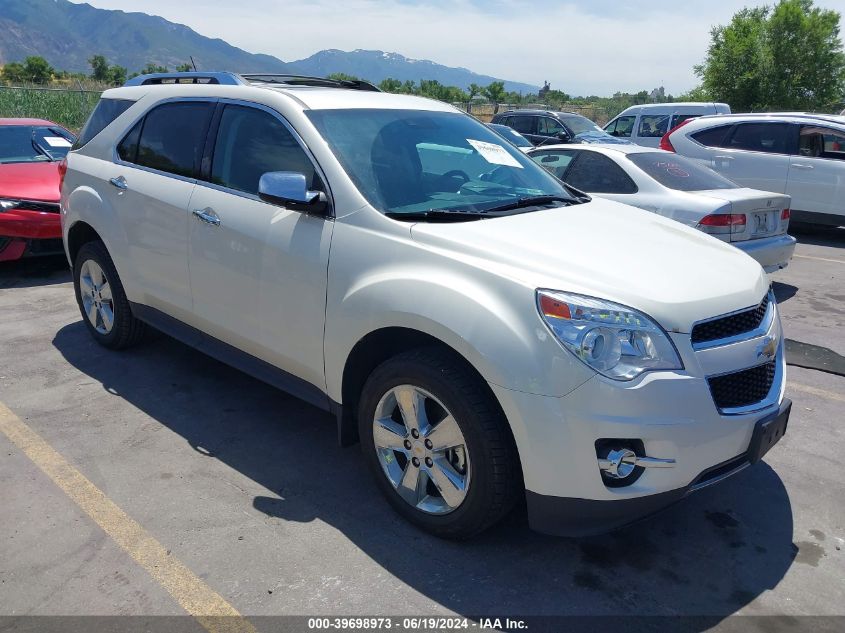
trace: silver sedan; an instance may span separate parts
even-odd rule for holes
[[[787,234],[791,199],[786,195],[744,188],[692,160],[666,151],[633,145],[591,146],[556,145],[539,147],[527,153],[530,157],[569,185],[587,193],[641,208],[697,228],[739,248],[759,262],[767,273],[787,267],[794,251],[795,239]]]

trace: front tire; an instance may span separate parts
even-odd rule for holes
[[[109,253],[102,242],[97,241],[85,243],[80,249],[74,263],[74,286],[77,302],[84,322],[89,332],[98,343],[110,349],[122,349],[132,346],[141,340],[145,332],[145,325],[133,316],[121,282]]]
[[[504,416],[481,378],[448,352],[433,348],[415,350],[398,355],[379,365],[366,381],[361,396],[358,417],[362,449],[381,489],[396,511],[423,530],[443,538],[462,539],[472,537],[495,523],[511,510],[521,490],[521,476],[517,454]]]

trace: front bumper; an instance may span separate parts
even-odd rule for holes
[[[686,486],[650,495],[612,500],[599,500],[559,497],[526,491],[527,510],[531,528],[537,531],[558,536],[578,537],[599,534],[620,528],[653,515],[673,505],[695,491],[719,482],[743,470],[759,460],[759,444],[755,441],[760,434],[755,434],[745,452],[732,459],[707,469]],[[782,402],[779,410],[760,419],[755,426],[759,428],[783,418],[783,431],[791,409],[791,402],[787,399]],[[767,449],[783,437],[783,432],[778,433],[770,439]]]
[[[62,235],[60,214],[56,213],[30,210],[11,209],[0,213],[0,261],[12,261],[31,255],[43,255],[59,253],[63,250],[61,243]]]
[[[543,532],[566,535],[581,535],[606,531],[646,516],[686,496],[689,492],[748,465],[747,455],[761,421],[777,415],[784,409],[785,363],[782,329],[773,302],[761,328],[715,345],[693,347],[689,334],[670,334],[685,366],[682,371],[649,372],[630,382],[618,382],[596,375],[563,397],[541,396],[490,385],[509,420],[520,456],[532,527]],[[764,398],[749,406],[718,408],[709,380],[774,362],[775,373]],[[674,461],[671,467],[646,468],[626,486],[608,486],[601,473],[597,445],[640,442],[644,456]],[[776,350],[771,359],[773,342]]]
[[[757,261],[768,274],[786,267],[791,259],[795,248],[796,239],[790,235],[785,234],[767,238],[763,238],[731,243]]]

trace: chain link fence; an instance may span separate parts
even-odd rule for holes
[[[43,118],[59,124],[78,134],[100,97],[102,90],[36,87],[18,87],[0,86],[0,118],[7,117]]]

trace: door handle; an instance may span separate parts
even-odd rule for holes
[[[110,184],[121,190],[126,190],[128,187],[126,180],[123,176],[117,176],[119,177],[114,177],[109,180]]]
[[[721,160],[730,161],[735,160],[733,156],[722,155],[718,155],[714,157],[717,160]]]
[[[803,164],[792,164],[791,167],[796,169],[805,170],[811,170],[815,168],[811,165]]]
[[[213,226],[220,226],[221,222],[220,218],[216,214],[213,210],[209,208],[203,209],[194,209],[191,213],[203,222]]]

